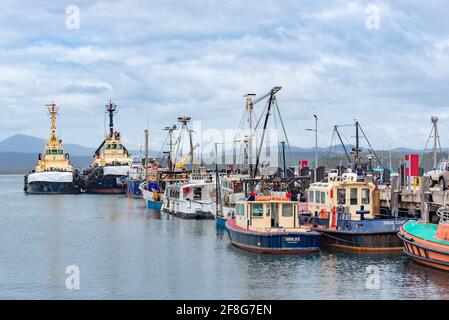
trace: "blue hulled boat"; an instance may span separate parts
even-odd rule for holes
[[[149,182],[149,187],[147,187],[146,182],[144,182],[140,184],[139,188],[141,192],[146,203],[147,208],[152,209],[158,211],[160,211],[162,206],[162,202],[160,198],[161,196],[161,191],[158,183],[154,182]]]
[[[233,245],[240,248],[248,251],[261,253],[296,254],[310,254],[319,252],[320,237],[319,233],[308,228],[300,225],[298,221],[298,203],[294,202],[287,198],[282,197],[262,196],[250,201],[241,201],[236,204],[236,216],[226,221],[226,226]]]
[[[410,217],[396,217],[386,214],[380,215],[379,195],[374,184],[370,182],[358,181],[356,173],[345,173],[339,178],[337,172],[330,172],[327,181],[314,183],[308,189],[308,211],[300,214],[299,219],[301,224],[310,227],[321,234],[321,247],[353,252],[368,252],[372,253],[402,251],[402,244],[397,234],[401,226],[412,218]]]

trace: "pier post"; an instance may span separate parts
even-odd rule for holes
[[[390,198],[390,208],[392,216],[398,217],[399,205],[399,195],[401,183],[399,174],[394,173],[391,175]]]
[[[429,224],[429,215],[430,189],[430,177],[426,176],[422,176],[424,177],[421,177],[421,188],[420,193],[421,199],[420,206],[421,216],[421,220],[427,224],[428,222]]]

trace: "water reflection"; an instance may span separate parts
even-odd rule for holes
[[[0,223],[3,227],[0,236],[0,265],[1,275],[0,298],[43,298],[150,299],[281,299],[393,299],[448,298],[449,280],[447,273],[427,268],[412,262],[404,255],[364,255],[342,254],[325,251],[312,256],[290,255],[264,255],[247,252],[232,246],[225,229],[217,228],[214,221],[184,220],[146,208],[142,200],[113,195],[26,196],[22,191],[22,177],[0,176],[0,192],[3,208],[0,217]],[[65,289],[65,268],[71,264],[79,265],[81,274],[81,290],[74,292]],[[380,290],[371,290],[366,287],[367,274],[365,269],[371,265],[378,266],[380,271]]]

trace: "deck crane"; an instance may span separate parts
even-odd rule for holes
[[[180,170],[184,169],[185,163],[188,161],[195,149],[197,149],[200,145],[198,142],[192,149],[189,153],[182,157],[180,161],[175,164],[175,170]]]

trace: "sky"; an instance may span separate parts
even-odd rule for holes
[[[201,123],[201,128],[232,129],[238,126],[245,106],[244,93],[263,94],[275,86],[283,86],[277,96],[290,144],[303,147],[314,147],[314,133],[304,129],[314,127],[313,113],[318,116],[319,144],[323,147],[330,145],[333,125],[351,123],[358,118],[375,149],[402,147],[423,148],[431,128],[430,116],[438,115],[443,148],[449,145],[449,7],[445,1],[424,2],[411,0],[383,1],[232,1],[182,1],[128,0],[106,1],[26,1],[0,0],[0,140],[18,133],[45,138],[49,132],[49,119],[43,106],[53,100],[59,105],[58,132],[64,142],[96,147],[102,140],[104,132],[104,107],[110,98],[119,108],[115,121],[129,149],[136,149],[143,139],[143,130],[149,126],[151,148],[158,149],[165,138],[164,127],[176,122],[176,117],[186,115]],[[353,133],[346,127],[343,134],[350,140]],[[258,104],[255,113],[261,113],[265,106]]]

